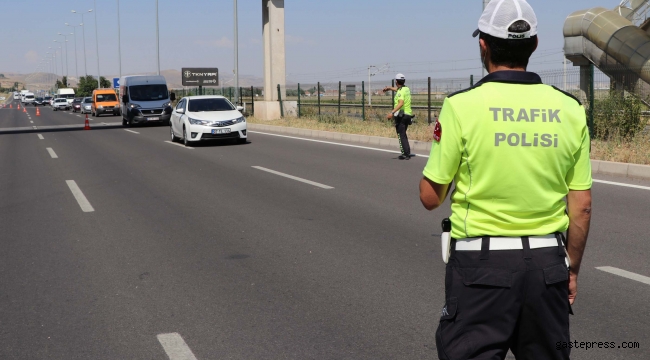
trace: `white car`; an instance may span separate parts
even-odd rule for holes
[[[53,111],[62,110],[69,110],[71,105],[68,102],[66,98],[57,98],[53,100]]]
[[[242,107],[235,107],[229,100],[222,96],[192,96],[182,98],[173,110],[170,121],[170,133],[172,142],[182,140],[185,145],[190,146],[191,142],[221,139],[234,139],[243,144],[247,142],[247,127],[246,120],[241,113]]]

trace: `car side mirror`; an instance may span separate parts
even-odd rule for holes
[[[174,92],[171,92],[170,95],[170,99],[172,102],[176,100],[176,96]]]
[[[243,111],[244,109],[244,107],[240,106],[238,106],[236,107],[237,111]]]
[[[178,109],[175,111],[179,114],[184,114],[185,112],[185,110],[183,109]]]

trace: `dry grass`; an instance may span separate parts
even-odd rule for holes
[[[650,165],[650,134],[640,134],[631,139],[615,139],[606,141],[596,140],[592,140],[592,159],[617,162]]]
[[[248,122],[252,123],[326,131],[339,132],[362,135],[386,137],[392,138],[396,137],[395,129],[391,122],[378,119],[378,113],[368,121],[361,121],[360,119],[335,115],[323,115],[319,120],[318,116],[304,116],[300,118],[287,118],[269,121],[262,121],[252,117],[247,118]],[[592,140],[592,150],[591,159],[598,160],[650,165],[650,134],[645,133],[628,140],[621,139],[608,141]],[[428,125],[425,117],[421,117],[414,125],[409,127],[408,132],[409,139],[427,142],[432,142],[433,127]]]
[[[299,128],[314,130],[348,133],[353,134],[394,138],[396,137],[396,131],[392,121],[380,121],[376,120],[362,121],[360,119],[334,115],[323,115],[319,121],[318,116],[310,116],[299,118],[285,118],[277,120],[267,121],[262,121],[252,117],[248,117],[247,121],[251,123]],[[428,142],[432,141],[432,136],[433,128],[428,126],[427,121],[419,120],[409,127],[408,132],[409,139]]]

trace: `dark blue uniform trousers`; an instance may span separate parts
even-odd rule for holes
[[[452,244],[452,253],[446,268],[445,289],[446,303],[441,312],[441,316],[436,335],[436,342],[439,358],[445,360],[466,360],[474,359],[489,360],[504,359],[509,348],[518,360],[569,359],[570,349],[558,349],[558,342],[570,342],[569,325],[570,306],[568,302],[568,269],[565,262],[565,252],[562,246],[530,250],[528,238],[523,237],[523,250],[510,250],[488,251],[490,238],[483,238],[482,251],[455,251]]]

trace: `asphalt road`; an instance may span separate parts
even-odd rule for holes
[[[0,359],[437,359],[434,336],[444,295],[444,265],[440,259],[439,222],[449,214],[448,205],[430,214],[419,204],[417,187],[426,158],[399,161],[394,153],[253,133],[246,145],[215,143],[186,148],[168,143],[168,127],[136,127],[127,129],[110,125],[121,120],[117,117],[92,118],[90,132],[69,128],[45,129],[54,125],[83,125],[83,117],[45,107],[37,117],[32,106],[22,111],[0,108]],[[579,281],[579,297],[574,309],[571,338],[580,341],[639,342],[640,349],[575,349],[572,359],[646,359],[650,357],[650,285],[597,269],[607,266],[650,277],[648,223],[650,183],[596,175],[596,179],[640,185],[649,189],[595,183],[592,231]]]

